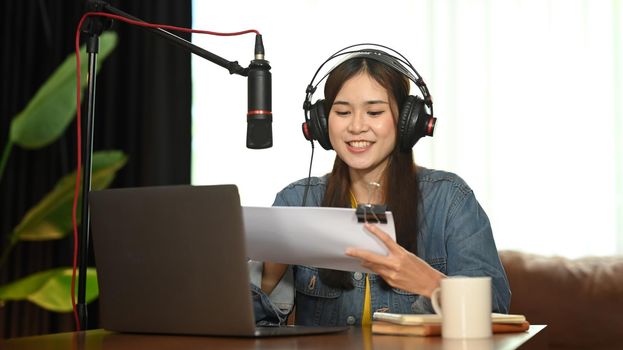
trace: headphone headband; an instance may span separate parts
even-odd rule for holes
[[[400,72],[407,77],[412,81],[416,82],[418,80],[411,71],[405,69],[405,65],[400,63],[398,58],[393,56],[389,55],[383,51],[370,49],[371,50],[364,50],[355,52],[348,56],[344,61],[357,58],[366,58],[378,61]]]
[[[303,106],[304,110],[308,111],[311,106],[312,97],[318,86],[321,82],[325,80],[332,71],[341,64],[351,59],[358,58],[369,58],[381,62],[403,74],[417,86],[421,92],[424,102],[430,111],[430,115],[434,115],[432,101],[429,91],[423,79],[408,59],[397,51],[389,47],[383,45],[371,43],[362,43],[349,46],[337,51],[333,54],[321,64],[315,73],[306,90],[306,97]],[[314,81],[324,66],[331,61],[341,56],[348,56],[336,64],[318,80],[314,86]],[[368,48],[358,49],[352,48],[365,46]],[[393,54],[384,51],[381,49],[390,50]]]

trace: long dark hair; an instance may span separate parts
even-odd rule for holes
[[[392,211],[395,220],[397,242],[406,249],[416,254],[417,247],[418,219],[418,209],[421,198],[416,176],[416,169],[412,152],[400,152],[397,141],[381,180],[381,184],[388,209]],[[401,73],[375,60],[363,58],[353,58],[342,63],[332,71],[327,79],[324,90],[324,107],[328,114],[333,103],[344,82],[356,75],[362,73],[366,73],[387,90],[390,98],[400,107],[404,102],[409,93],[409,80]],[[327,189],[321,205],[325,207],[351,207],[350,196],[351,181],[347,164],[336,155],[333,169],[328,179]],[[353,285],[348,272],[324,269],[320,269],[319,276],[323,283],[333,287],[352,289]],[[394,115],[398,116],[399,111],[393,111]]]

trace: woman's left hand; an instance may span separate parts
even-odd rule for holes
[[[433,268],[424,261],[398,244],[386,233],[377,226],[366,223],[364,227],[370,232],[380,239],[385,245],[389,252],[387,256],[380,255],[363,249],[349,248],[345,251],[346,255],[360,259],[363,267],[370,269],[380,276],[393,287],[398,288],[413,293],[430,297],[434,289],[438,287],[441,279],[445,277],[445,275]]]

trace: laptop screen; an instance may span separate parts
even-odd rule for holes
[[[238,191],[235,185],[212,186],[173,186],[114,189],[91,192],[90,197],[93,242],[100,292],[100,314],[102,327],[110,330],[126,332],[220,335],[251,335],[255,329],[246,260],[243,223]]]

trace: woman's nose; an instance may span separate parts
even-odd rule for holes
[[[363,112],[355,112],[352,116],[349,124],[348,127],[349,132],[354,133],[360,133],[366,131],[367,127],[365,116]]]

